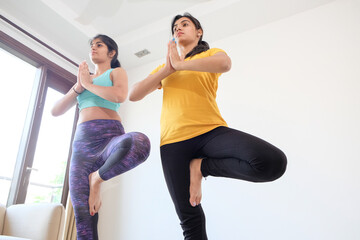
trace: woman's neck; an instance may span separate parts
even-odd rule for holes
[[[193,43],[185,45],[183,45],[179,44],[180,56],[183,59],[185,59],[185,57],[188,53],[192,51],[194,47],[196,47],[198,45],[197,42],[193,42]]]
[[[103,63],[95,64],[95,72],[94,76],[98,76],[102,74],[107,71],[107,70],[111,68],[111,64],[109,62],[105,62]]]

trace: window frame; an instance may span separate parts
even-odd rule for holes
[[[23,203],[25,202],[27,188],[29,183],[30,174],[35,152],[39,132],[41,123],[44,104],[48,87],[50,87],[64,94],[76,83],[76,76],[53,62],[34,51],[25,45],[0,30],[0,47],[37,68],[37,72],[35,78],[28,110],[21,139],[12,181],[8,198],[7,206]],[[68,184],[69,166],[71,155],[71,145],[70,143],[62,195],[61,202],[65,207],[68,196],[69,189]],[[72,131],[71,142],[72,142],[76,128],[76,124],[78,119],[78,112],[76,109]]]

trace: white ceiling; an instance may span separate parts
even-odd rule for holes
[[[119,45],[119,59],[124,68],[129,69],[164,57],[166,53],[166,45],[171,36],[170,26],[172,18],[177,14],[189,12],[201,21],[204,29],[204,40],[210,43],[257,27],[319,6],[335,0],[191,0],[51,0],[0,0],[0,13],[4,16],[51,46],[71,59],[78,63],[84,59],[88,59],[89,45],[89,39],[99,33],[110,35]],[[147,48],[151,53],[139,59],[135,53]]]

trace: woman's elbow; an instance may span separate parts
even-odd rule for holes
[[[62,115],[62,113],[58,110],[54,108],[52,109],[51,110],[51,115],[55,117]]]
[[[142,99],[140,96],[138,96],[132,92],[131,94],[130,92],[129,99],[129,100],[133,102],[138,101]]]
[[[116,97],[114,100],[115,103],[122,103],[126,100],[127,96],[127,93],[122,94],[117,96]]]
[[[143,97],[140,90],[139,92],[138,84],[134,85],[130,91],[129,98],[129,100],[133,102],[141,100],[144,96]]]
[[[131,94],[129,96],[129,100],[133,102],[138,100]]]
[[[227,60],[222,62],[222,67],[221,65],[222,69],[222,72],[226,72],[230,71],[232,63],[231,65],[231,61],[229,57]]]

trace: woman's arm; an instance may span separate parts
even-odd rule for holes
[[[82,91],[80,90],[75,90],[80,88],[78,87],[77,83],[61,98],[61,99],[56,102],[51,111],[51,114],[54,116],[59,116],[63,114],[69,110],[69,109],[75,105],[77,101],[76,98],[79,95],[74,91]]]
[[[56,102],[51,111],[51,114],[56,117],[61,115],[68,111],[69,109],[75,105],[76,105],[77,100],[76,98],[80,93],[84,91],[84,89],[80,82],[80,72],[78,69],[77,78],[77,83],[73,85],[73,86],[61,99]]]
[[[202,72],[219,73],[223,73],[229,71],[231,68],[231,61],[229,57],[223,52],[219,52],[211,56],[199,59],[196,59],[187,61],[183,61],[179,62],[179,64],[175,66],[173,65],[175,69],[179,71],[183,70],[198,71]]]
[[[218,52],[211,56],[199,59],[196,59],[187,61],[181,60],[176,48],[176,44],[173,40],[170,44],[170,56],[171,64],[174,68],[174,69],[178,71],[185,70],[205,72],[216,73],[223,73],[229,71],[231,68],[231,60],[229,56],[223,52]]]
[[[125,101],[127,97],[128,91],[128,82],[127,75],[125,70],[121,68],[117,68],[112,71],[110,75],[113,85],[109,87],[94,85],[90,76],[88,66],[86,62],[80,63],[80,80],[83,87],[96,95],[109,101],[117,103],[121,103]]]
[[[161,80],[168,76],[169,75],[164,67],[157,72],[148,76],[148,77],[141,81],[133,85],[133,86],[130,92],[129,99],[131,101],[138,101],[144,98],[144,97],[152,92],[157,89],[161,87]]]
[[[144,98],[144,97],[152,92],[157,89],[161,87],[161,80],[165,78],[174,72],[175,72],[174,68],[171,66],[169,56],[169,47],[170,45],[168,43],[168,50],[166,58],[166,63],[164,67],[162,68],[157,72],[148,76],[148,77],[134,85],[133,86],[130,93],[129,98],[130,101],[138,101]]]

